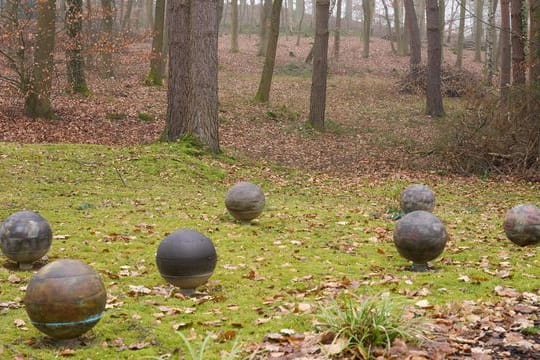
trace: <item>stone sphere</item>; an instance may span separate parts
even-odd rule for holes
[[[424,267],[427,271],[427,262],[434,259],[440,255],[446,246],[447,235],[444,224],[434,215],[429,212],[420,210],[411,212],[403,216],[396,224],[394,232],[394,243],[400,255],[413,262],[413,268],[417,266],[420,268]]]
[[[435,194],[428,186],[420,184],[413,184],[405,188],[401,195],[400,202],[400,206],[403,212],[407,213],[418,210],[422,210],[432,212],[435,206]]]
[[[532,204],[522,204],[514,207],[508,211],[505,217],[503,225],[506,236],[514,243],[518,245],[523,246],[539,243],[540,241],[540,208]]]
[[[14,261],[18,262],[20,267],[24,269],[32,269],[32,263],[45,255],[48,251],[51,245],[52,239],[52,231],[50,226],[44,218],[35,212],[29,211],[21,211],[11,215],[4,221],[0,227],[0,243],[2,252],[9,258]]]
[[[81,261],[69,259],[53,261],[40,269],[32,278],[27,287],[24,302],[27,313],[32,323],[37,329],[51,337],[58,339],[65,339],[76,338],[91,329],[101,319],[106,303],[106,291],[103,283],[98,273],[92,268]]]
[[[217,260],[217,256],[216,251],[212,242],[209,238],[198,232],[190,229],[183,229],[173,232],[162,240],[158,247],[156,257],[156,263],[161,276],[168,282],[180,288],[185,295],[191,295],[195,292],[195,288],[207,282],[213,273]]]
[[[265,204],[265,196],[261,188],[255,184],[247,182],[238,182],[230,188],[226,196],[225,203],[227,209],[234,218],[241,221],[249,221],[258,217],[263,211]]]

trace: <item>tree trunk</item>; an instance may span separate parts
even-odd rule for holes
[[[393,0],[394,16],[394,25],[396,41],[397,47],[398,55],[403,56],[405,52],[403,46],[402,35],[403,37],[401,26],[401,21],[400,8],[401,10],[400,1],[398,0]]]
[[[270,33],[271,22],[272,0],[264,0],[264,5],[261,5],[260,32],[260,40],[259,45],[258,56],[266,56],[266,52],[268,43],[269,32]]]
[[[153,0],[146,0],[145,5],[145,16],[146,14],[145,24],[148,29],[152,29],[154,24],[153,25],[154,20],[153,13]]]
[[[279,34],[280,24],[280,15],[282,4],[282,0],[274,0],[271,16],[271,26],[267,47],[265,60],[258,90],[255,96],[255,100],[259,102],[268,102],[269,98],[273,74]]]
[[[146,82],[147,85],[156,85],[160,86],[163,84],[164,54],[163,48],[164,42],[164,29],[165,7],[165,0],[156,0],[155,12],[154,30],[150,63],[150,71],[147,77]]]
[[[438,5],[439,11],[439,30],[441,38],[440,42],[441,48],[441,53],[440,51],[441,57],[441,63],[442,65],[444,54],[443,48],[444,46],[444,37],[445,21],[446,23],[445,16],[446,0],[439,0],[439,7]]]
[[[509,4],[510,0],[501,0],[501,46],[501,63],[500,86],[501,96],[505,102],[507,100],[511,82],[511,57],[510,34],[510,21]]]
[[[202,144],[214,153],[219,153],[218,118],[217,67],[218,13],[218,0],[181,0],[179,1],[168,1],[168,9],[167,13],[169,32],[169,45],[170,55],[167,117],[164,138],[170,141],[174,141],[182,137],[193,136]]]
[[[231,36],[231,46],[230,51],[234,53],[240,52],[239,51],[238,38],[239,26],[238,21],[239,23],[238,8],[238,0],[231,0],[231,23],[232,27]]]
[[[336,7],[336,24],[334,38],[334,58],[336,62],[339,62],[340,43],[341,27],[341,20],[342,4],[342,0],[337,0]]]
[[[418,73],[421,63],[421,45],[420,34],[414,5],[413,0],[405,0],[405,14],[408,26],[409,37],[410,43],[410,72],[414,79],[418,78]]]
[[[102,39],[100,49],[102,53],[102,60],[105,72],[105,76],[109,78],[114,76],[113,68],[113,64],[112,57],[114,49],[113,45],[113,4],[112,0],[101,0],[103,17],[102,18]]]
[[[363,18],[363,47],[362,58],[368,58],[369,54],[371,26],[371,19],[370,0],[362,0]]]
[[[313,59],[312,82],[310,98],[310,105],[309,120],[312,127],[317,130],[322,131],[325,127],[326,88],[327,80],[327,62],[329,29],[328,31],[330,0],[316,0],[316,28],[315,39],[313,49]]]
[[[346,0],[345,12],[345,16],[346,28],[347,32],[350,32],[352,27],[352,13],[353,0]]]
[[[465,27],[466,5],[466,0],[460,0],[460,15],[458,35],[457,51],[456,60],[456,67],[460,69],[462,68],[463,54],[464,37]]]
[[[304,19],[305,13],[305,2],[302,0],[298,2],[301,3],[302,7],[300,10],[301,10],[297,33],[296,46],[299,46],[300,44],[300,39],[302,32],[302,24]]]
[[[85,78],[84,67],[84,59],[82,53],[83,42],[82,39],[83,14],[82,9],[82,0],[68,0],[67,7],[65,24],[67,33],[69,40],[69,44],[66,51],[67,65],[67,80],[72,91],[85,95],[88,95],[89,91]]]
[[[483,0],[475,0],[475,6],[476,4],[475,11],[474,24],[475,32],[474,30],[475,40],[475,62],[481,62],[482,33],[483,27]]]
[[[54,115],[50,101],[50,95],[54,70],[54,61],[53,56],[55,41],[55,0],[43,0],[37,2],[37,24],[38,32],[36,38],[36,46],[34,56],[34,62],[28,90],[25,96],[25,113],[31,117],[37,117],[52,118]]]
[[[453,32],[453,27],[455,20],[455,18],[459,4],[458,4],[454,7],[455,4],[454,0],[452,0],[451,11],[450,19],[449,21],[447,33],[446,43],[449,44],[451,43]]]
[[[134,0],[127,0],[127,6],[122,23],[121,28],[123,32],[130,32],[131,30],[131,16],[133,5]]]
[[[426,101],[426,113],[431,116],[439,117],[444,115],[441,90],[441,43],[441,36],[440,36],[438,7],[437,0],[426,0],[427,9],[426,14],[427,20],[428,55],[427,78]]]
[[[494,44],[496,40],[495,18],[495,14],[497,6],[497,0],[489,0],[488,19],[488,26],[486,40],[486,81],[488,85],[492,85],[494,73],[495,73],[494,54]]]
[[[525,84],[525,65],[524,40],[523,25],[522,4],[522,0],[511,0],[511,38],[512,60],[512,65],[513,85],[520,85]]]
[[[540,0],[530,0],[530,26],[529,61],[529,78],[531,85],[538,86],[540,85]],[[536,91],[539,92],[538,88]]]
[[[388,35],[391,47],[392,53],[394,54],[396,53],[396,49],[394,45],[394,34],[392,30],[392,27],[390,19],[387,5],[385,0],[382,0],[383,8],[384,8],[385,18],[387,23],[388,31]]]
[[[425,15],[426,11],[425,4],[425,0],[418,0],[416,4],[416,8],[415,8],[418,20],[421,39],[425,39],[426,35],[426,30]]]

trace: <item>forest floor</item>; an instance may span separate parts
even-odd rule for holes
[[[537,184],[456,177],[449,161],[438,153],[439,144],[444,141],[446,121],[424,115],[424,96],[400,93],[398,83],[408,68],[408,58],[392,54],[388,40],[372,39],[370,58],[362,59],[359,38],[343,37],[339,64],[331,57],[328,83],[327,132],[317,133],[307,125],[311,79],[310,66],[303,63],[311,42],[305,37],[297,48],[294,37],[280,39],[269,105],[253,102],[264,60],[257,56],[257,36],[241,37],[240,53],[229,53],[229,37],[220,37],[220,143],[226,155],[242,160],[221,166],[234,177],[237,172],[256,173],[260,181],[266,181],[278,201],[259,230],[238,229],[209,201],[192,201],[194,209],[189,221],[209,222],[199,217],[197,206],[202,206],[219,238],[241,230],[246,237],[257,235],[278,246],[272,235],[294,245],[303,231],[318,241],[325,241],[322,250],[333,249],[340,259],[351,257],[341,271],[349,277],[360,277],[361,283],[316,274],[317,292],[309,297],[363,287],[387,288],[415,301],[411,316],[430,316],[430,337],[420,348],[396,341],[385,358],[406,359],[540,359],[540,298],[537,248],[511,249],[499,227],[504,211],[515,201],[539,202]],[[54,120],[31,119],[24,116],[22,98],[0,83],[0,141],[20,143],[78,143],[111,145],[100,160],[100,148],[90,149],[89,164],[111,163],[127,173],[148,175],[139,179],[134,175],[129,180],[138,185],[142,194],[161,177],[164,168],[172,182],[163,181],[163,193],[187,197],[173,182],[187,180],[178,173],[194,171],[188,160],[177,161],[172,150],[155,157],[145,148],[124,151],[118,146],[156,143],[165,124],[166,98],[165,88],[144,86],[150,46],[149,42],[128,45],[116,58],[116,77],[103,80],[97,68],[88,69],[89,98],[65,93],[63,55],[59,54],[53,93]],[[434,187],[448,207],[439,209],[454,234],[447,254],[438,264],[444,270],[435,274],[441,284],[419,275],[402,272],[401,262],[392,257],[391,225],[386,217],[403,185],[411,181],[423,181]],[[116,197],[124,188],[98,188],[105,175],[85,173],[86,163],[72,165],[65,174],[74,191],[61,190],[62,177],[46,165],[30,164],[33,158],[54,162],[41,147],[22,147],[22,165],[17,165],[17,150],[3,144],[6,154],[0,154],[9,164],[13,187],[20,181],[30,182],[23,171],[49,171],[35,191],[45,191],[51,178],[59,195],[53,197],[68,214],[70,197],[85,199],[106,190],[117,203],[101,198],[91,200],[110,217],[120,208],[128,219],[144,214],[132,211],[132,205]],[[253,343],[251,350],[265,358],[291,359],[296,358],[314,359],[329,350],[318,334],[307,332],[291,336],[286,332],[267,336],[263,342]],[[225,269],[238,278],[220,280],[225,288],[250,279],[265,284],[260,290],[276,297],[271,303],[282,301],[283,291],[272,283],[275,279],[256,278],[280,261],[278,257],[255,263],[258,273],[237,274],[245,269]],[[26,197],[56,217],[56,209],[44,198],[5,193],[5,204],[16,204]],[[356,254],[370,248],[381,263],[361,268],[366,278],[358,275]],[[466,99],[445,98],[448,119],[460,115]],[[107,244],[133,229],[113,230],[109,235],[90,234]],[[466,51],[464,68],[479,75],[482,66]],[[164,198],[147,195],[148,208],[163,211]],[[69,147],[56,150],[64,160],[81,151]],[[84,231],[75,220],[67,220],[66,233]],[[319,234],[320,227],[327,229],[326,222],[335,236],[329,239]],[[204,189],[204,195],[220,202],[214,189]],[[452,65],[456,57],[445,47],[445,60]],[[353,217],[344,221],[340,216],[354,211],[365,223]],[[128,285],[121,280],[117,295],[125,293]],[[430,303],[448,297],[456,301],[446,304]],[[390,261],[396,274],[386,273],[385,264]],[[306,259],[294,257],[295,266],[302,267]],[[276,164],[293,170],[284,176]],[[230,261],[238,261],[234,248],[230,249]],[[78,191],[81,176],[88,190]],[[154,243],[162,235],[148,231]],[[357,239],[361,227],[369,238]],[[256,257],[261,250],[257,245],[249,255]],[[299,176],[293,169],[307,170],[306,176]],[[146,274],[150,282],[158,282],[154,275]],[[232,312],[224,304],[219,307],[225,313]],[[101,271],[118,264],[105,263]],[[146,249],[149,263],[154,253]],[[301,216],[298,225],[291,217]],[[290,200],[299,202],[293,210]],[[172,206],[180,215],[184,209]],[[20,351],[24,344],[18,344],[14,351]],[[292,307],[288,313],[302,311]],[[314,259],[314,269],[321,264]],[[100,222],[95,228],[108,226]],[[109,348],[117,346],[109,340]]]

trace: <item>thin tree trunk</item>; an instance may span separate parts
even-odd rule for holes
[[[511,57],[510,34],[510,19],[509,4],[510,0],[501,0],[501,35],[500,33],[501,41],[501,63],[500,86],[501,96],[505,102],[507,101],[511,82]]]
[[[352,10],[353,0],[346,0],[345,13],[346,32],[350,32],[352,27]]]
[[[69,38],[69,45],[66,51],[67,64],[67,76],[68,82],[72,91],[85,95],[88,95],[89,91],[85,78],[84,67],[84,58],[82,54],[83,43],[82,38],[83,15],[82,8],[82,0],[68,0],[65,23],[66,27],[66,32]]]
[[[495,73],[494,54],[494,44],[496,35],[495,26],[495,14],[497,6],[497,0],[489,0],[488,19],[488,28],[486,32],[486,80],[487,84],[492,85],[494,73]]]
[[[270,30],[271,24],[271,20],[272,0],[264,0],[264,6],[261,2],[261,14],[260,23],[261,21],[260,30],[260,38],[259,45],[258,56],[266,56],[266,52]]]
[[[428,51],[427,82],[426,97],[426,113],[431,116],[439,117],[444,115],[441,88],[441,43],[441,37],[440,35],[438,7],[437,0],[427,0],[427,13],[426,11],[427,23]]]
[[[536,86],[540,86],[540,0],[530,0],[530,26],[529,59],[529,78],[531,85]],[[539,151],[540,149],[540,143],[539,145]],[[539,91],[538,89],[535,91]],[[539,154],[540,157],[540,151]]]
[[[403,47],[402,36],[404,35],[402,34],[400,8],[401,8],[399,0],[393,0],[394,16],[394,25],[396,41],[397,47],[398,55],[403,56],[405,51]]]
[[[52,118],[54,114],[51,106],[50,95],[54,70],[54,61],[53,56],[55,41],[55,0],[44,0],[37,3],[37,26],[38,30],[36,38],[36,46],[34,56],[34,61],[28,90],[25,96],[25,113],[31,117],[37,117]]]
[[[122,20],[122,24],[121,28],[123,32],[130,32],[131,30],[131,16],[133,5],[134,0],[127,0],[127,6],[124,17]]]
[[[145,82],[149,85],[156,85],[160,86],[163,84],[164,54],[163,50],[164,40],[164,29],[165,7],[165,0],[156,0],[155,11],[154,30],[150,63],[150,71]]]
[[[371,27],[371,19],[370,0],[362,0],[363,18],[363,47],[362,58],[369,58]]]
[[[392,53],[396,54],[396,49],[394,45],[394,34],[392,30],[392,27],[390,19],[387,5],[385,0],[382,0],[383,8],[384,8],[385,18],[387,23],[388,31],[388,35],[391,47]]]
[[[234,53],[240,52],[239,51],[238,38],[239,26],[238,21],[239,23],[238,4],[238,0],[231,0],[231,23],[232,27],[231,36],[231,46],[230,51]]]
[[[330,0],[316,0],[316,29],[315,40],[313,48],[313,59],[312,82],[310,98],[310,105],[309,120],[312,127],[317,130],[321,131],[325,129],[326,88],[327,80],[327,62],[329,29],[328,31]]]
[[[420,34],[414,5],[413,0],[405,0],[405,14],[408,26],[409,37],[410,41],[410,72],[414,79],[418,78],[418,74],[421,63],[421,45]]]
[[[340,43],[341,27],[341,20],[342,4],[342,0],[337,0],[336,7],[336,24],[334,38],[334,58],[336,62],[339,62]]]
[[[475,6],[476,4],[475,11],[474,24],[475,30],[474,35],[475,33],[475,62],[481,62],[481,56],[482,38],[483,22],[482,24],[483,18],[483,0],[475,0]]]
[[[296,46],[299,46],[300,44],[300,39],[302,32],[302,24],[304,19],[305,13],[305,2],[302,0],[298,2],[301,3],[302,7],[300,10],[301,10],[300,17],[298,25],[297,33]]]
[[[105,76],[109,78],[114,76],[112,56],[114,50],[113,45],[113,5],[112,0],[101,0],[103,17],[102,20],[102,39],[100,49],[102,53],[102,60],[105,72]]]
[[[145,24],[148,29],[152,29],[153,27],[154,18],[153,15],[153,0],[146,0],[145,5],[145,16],[146,14]]]
[[[441,38],[440,42],[441,48],[441,64],[442,64],[444,56],[444,32],[446,21],[446,13],[445,15],[446,1],[448,0],[439,0],[439,29]]]
[[[460,15],[458,35],[457,51],[456,60],[456,67],[460,69],[462,68],[463,56],[464,34],[465,26],[466,4],[466,0],[460,0]]]
[[[416,8],[415,8],[418,20],[421,40],[426,38],[426,28],[425,15],[426,11],[425,0],[420,0],[416,2]]]
[[[449,44],[451,43],[453,32],[453,26],[455,21],[455,17],[457,12],[458,7],[459,9],[459,4],[456,4],[454,0],[452,0],[451,10],[450,21],[449,19],[447,34],[446,43]]]
[[[525,84],[525,68],[526,70],[524,47],[524,42],[522,10],[522,0],[511,0],[511,37],[512,59],[512,69],[513,85],[520,85]]]
[[[269,37],[267,45],[266,55],[260,82],[259,85],[258,90],[255,96],[255,100],[261,102],[268,102],[269,98],[273,74],[279,34],[280,24],[280,15],[282,4],[282,0],[274,0],[271,15],[271,25],[268,37]]]

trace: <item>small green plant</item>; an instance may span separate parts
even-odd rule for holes
[[[185,358],[188,358],[192,360],[204,360],[208,357],[205,357],[205,351],[208,344],[212,336],[211,332],[202,340],[198,348],[194,347],[191,341],[185,337],[182,333],[178,333],[186,349],[186,354]],[[240,348],[237,342],[235,341],[230,352],[222,352],[221,356],[221,360],[233,360],[238,357],[240,352]]]
[[[342,300],[326,306],[320,306],[323,310],[319,316],[321,330],[331,331],[335,336],[333,341],[344,340],[346,345],[343,351],[349,351],[358,355],[365,359],[371,359],[372,350],[376,347],[390,347],[395,338],[400,338],[406,341],[416,341],[417,326],[410,321],[405,320],[400,306],[398,306],[387,297],[372,297],[361,300],[343,296]]]
[[[115,112],[111,113],[107,113],[106,116],[107,119],[115,121],[119,121],[124,119],[128,116],[124,113],[120,113]]]
[[[156,118],[152,115],[147,113],[141,112],[140,111],[137,115],[138,119],[142,121],[149,122],[154,120]]]
[[[539,335],[540,333],[540,326],[531,326],[533,327],[528,327],[521,330],[522,333],[526,335]]]

